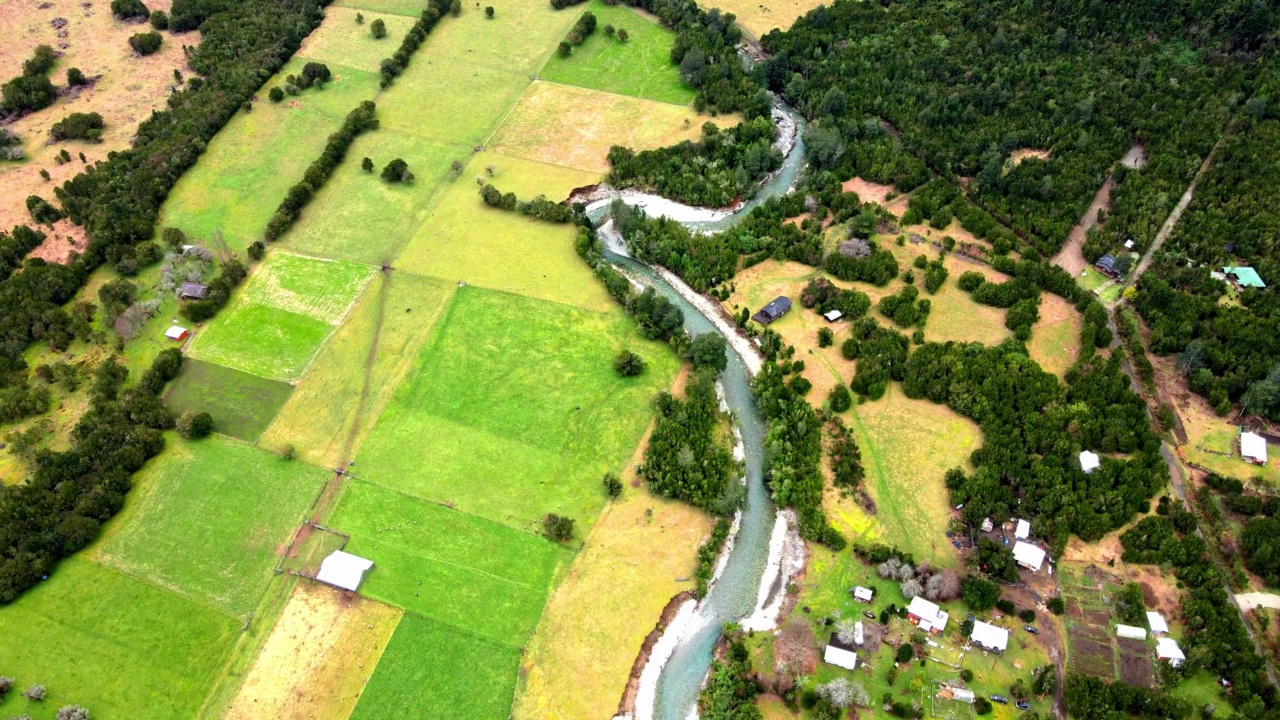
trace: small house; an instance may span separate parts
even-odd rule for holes
[[[1030,525],[1029,521],[1021,519],[1016,520],[1015,539],[1020,540],[1027,540],[1029,537],[1030,529]]]
[[[1146,640],[1147,631],[1140,627],[1118,624],[1116,627],[1116,633],[1117,637],[1129,639],[1142,640]]]
[[[203,300],[207,293],[207,286],[197,282],[183,282],[180,287],[179,292],[179,299],[186,300]]]
[[[1148,625],[1153,635],[1158,637],[1166,634],[1170,631],[1167,623],[1160,613],[1147,610],[1146,614]]]
[[[994,526],[992,521],[990,517],[986,517],[982,522],[980,528],[982,532],[992,532]]]
[[[920,596],[915,596],[911,601],[907,608],[908,619],[914,623],[922,630],[933,633],[940,633],[944,630],[949,619],[949,614],[941,610],[938,605]]]
[[[372,561],[340,550],[336,550],[324,559],[316,576],[317,580],[333,586],[351,591],[357,591],[365,576],[374,565]]]
[[[1118,278],[1121,274],[1115,257],[1111,255],[1104,255],[1096,261],[1094,266],[1097,271],[1108,277],[1113,279]]]
[[[1227,281],[1237,290],[1242,290],[1248,288],[1266,289],[1266,285],[1262,280],[1255,269],[1251,267],[1223,267],[1222,272],[1225,276]]]
[[[792,307],[792,303],[790,299],[784,296],[780,296],[771,302],[754,315],[752,317],[753,320],[763,325],[768,325],[777,320],[790,311]]]
[[[1258,465],[1265,465],[1267,461],[1267,447],[1266,440],[1258,434],[1242,430],[1239,437],[1241,458],[1246,461]]]
[[[189,331],[185,328],[175,325],[168,328],[164,333],[165,337],[171,340],[180,341],[184,340],[187,338]]]
[[[854,647],[841,642],[837,633],[832,633],[824,650],[823,660],[828,664],[834,665],[849,670],[855,670],[857,663],[857,656]]]
[[[829,323],[833,323],[839,321],[843,317],[843,313],[839,310],[832,310],[823,314],[824,319]]]
[[[1012,553],[1018,565],[1034,572],[1038,572],[1042,566],[1046,556],[1046,552],[1042,548],[1025,542],[1019,541],[1014,544]]]
[[[1090,474],[1095,470],[1100,467],[1100,459],[1098,455],[1090,451],[1085,450],[1080,453],[1079,458],[1080,465],[1083,472]]]
[[[873,589],[860,586],[856,586],[853,590],[853,596],[857,601],[869,603],[873,601],[874,595],[874,591]]]
[[[1176,641],[1171,638],[1163,637],[1158,640],[1157,645],[1157,659],[1167,661],[1173,667],[1180,667],[1185,659],[1185,655]]]
[[[970,636],[972,643],[988,651],[999,653],[1003,653],[1007,647],[1009,636],[1009,630],[980,621],[975,621],[973,630]]]

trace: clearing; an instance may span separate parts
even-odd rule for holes
[[[1032,327],[1032,337],[1026,344],[1030,356],[1044,370],[1061,378],[1075,362],[1079,355],[1082,318],[1074,306],[1058,296],[1043,291],[1039,308],[1040,318]]]
[[[370,73],[379,73],[381,60],[391,56],[399,47],[401,41],[414,24],[425,3],[419,3],[419,7],[413,18],[397,14],[361,12],[349,7],[330,6],[324,10],[325,18],[321,25],[307,36],[296,55],[330,65],[336,75],[340,75],[348,68]],[[387,31],[385,37],[378,39],[373,37],[370,26],[377,19],[383,20]],[[356,22],[357,13],[364,15],[362,24]]]
[[[732,13],[737,17],[737,23],[746,33],[755,38],[761,37],[773,29],[787,30],[793,25],[796,19],[821,5],[828,4],[822,0],[717,0],[714,4],[710,4],[706,7],[715,7],[725,14]]]
[[[237,441],[214,435],[199,441],[184,441],[171,433],[164,453],[153,460],[137,475],[123,511],[117,516],[93,551],[94,559],[236,618],[248,615],[259,603],[274,570],[280,550],[319,492],[326,478],[326,472],[302,463],[290,462]]]
[[[209,412],[213,417],[216,431],[252,443],[258,438],[288,399],[294,388],[287,383],[263,378],[219,365],[188,358],[180,375],[170,386],[165,399],[167,404],[176,415],[185,412]]]
[[[349,716],[400,620],[402,613],[395,608],[315,582],[301,580],[296,586],[226,716],[227,720],[252,720],[256,718],[344,720]]]

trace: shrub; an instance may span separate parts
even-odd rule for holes
[[[139,0],[112,0],[110,6],[112,14],[118,19],[127,21],[130,20],[146,20],[150,14],[149,9]]]
[[[41,197],[34,195],[30,195],[26,201],[26,206],[32,217],[37,223],[49,225],[60,220],[63,216],[61,212]]]
[[[1065,611],[1065,602],[1061,596],[1049,599],[1046,605],[1049,611],[1055,615],[1062,615]]]
[[[999,598],[1000,591],[999,586],[991,582],[972,576],[965,579],[963,583],[963,597],[965,602],[973,612],[983,612],[994,608]]]
[[[693,339],[690,345],[690,359],[695,370],[705,368],[713,369],[717,373],[724,371],[727,366],[726,342],[723,336],[716,332],[707,332],[699,335]]]
[[[991,713],[993,708],[992,703],[987,698],[978,696],[975,700],[974,706],[976,714],[981,715],[987,715]]]
[[[628,32],[622,28],[617,29],[617,38],[620,42],[625,44],[628,40],[629,36]]]
[[[94,142],[100,142],[105,123],[101,115],[95,112],[89,113],[76,112],[55,123],[50,129],[50,135],[55,140],[63,140],[82,139]]]
[[[88,710],[82,706],[68,705],[59,709],[54,720],[90,720],[90,714]]]
[[[153,29],[159,31],[167,30],[169,26],[169,16],[162,10],[152,11],[150,18],[150,22]]]
[[[255,241],[249,245],[246,251],[249,258],[254,261],[261,260],[265,253],[265,244],[261,241]]]
[[[492,20],[495,14],[495,10],[493,6],[486,6],[484,9],[485,17]]]
[[[384,181],[393,182],[411,182],[414,177],[410,171],[406,162],[400,158],[396,158],[389,162],[384,168],[381,173],[381,177]]]
[[[274,103],[279,103],[284,99],[285,95],[284,91],[278,86],[274,86],[269,90],[268,95],[269,100]]]
[[[0,700],[2,700],[12,689],[14,682],[12,678],[5,676],[0,676]]]
[[[831,329],[824,327],[818,330],[817,337],[818,345],[821,349],[832,345],[834,340],[834,334]]]
[[[829,397],[830,408],[836,413],[847,411],[852,405],[852,397],[848,390],[844,384],[838,384],[832,390]]]
[[[563,41],[558,44],[557,51],[561,57],[569,57],[572,52],[572,45],[567,42]]]
[[[159,50],[162,44],[162,38],[158,33],[152,32],[134,34],[129,40],[129,45],[134,51],[140,55],[145,56],[152,54]]]
[[[368,173],[372,173],[374,169],[374,164],[370,157],[364,157],[361,162],[361,167],[364,172]]]
[[[72,67],[67,70],[66,80],[69,86],[73,87],[86,85],[90,82],[88,79],[78,67]]]
[[[565,542],[573,538],[574,528],[574,520],[570,518],[551,513],[544,517],[543,522],[544,533],[552,540],[558,542]]]
[[[896,662],[909,662],[915,655],[914,646],[907,642],[903,642],[898,648],[895,655]]]
[[[645,360],[637,354],[629,350],[623,350],[614,360],[614,368],[618,375],[625,377],[637,376],[643,373],[646,368]]]
[[[613,473],[605,473],[602,480],[603,487],[607,495],[612,498],[616,498],[620,496],[623,490],[623,485],[619,477]]]
[[[46,689],[44,685],[38,684],[33,684],[26,689],[23,694],[28,700],[35,702],[39,702],[43,701],[46,695]]]
[[[207,436],[213,431],[213,420],[210,414],[206,412],[196,413],[189,411],[182,414],[177,420],[176,429],[186,439],[199,439]]]
[[[1016,607],[1012,601],[1004,598],[1001,598],[996,601],[996,608],[1002,613],[1006,615],[1012,615],[1016,612]]]
[[[386,36],[387,32],[384,20],[377,18],[370,25],[371,34],[376,39],[381,39]]]
[[[1027,623],[1034,623],[1036,619],[1036,614],[1033,609],[1027,608],[1029,609],[1024,609],[1018,612],[1018,615],[1021,620]]]

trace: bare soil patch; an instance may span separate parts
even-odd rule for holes
[[[1047,160],[1051,155],[1050,150],[1027,148],[1015,149],[1011,154],[1010,161],[1011,165],[1015,166],[1030,158],[1042,160]]]
[[[859,177],[855,177],[842,183],[842,191],[855,193],[863,203],[873,202],[884,206],[888,205],[888,195],[896,192],[896,188],[892,185],[879,184],[864,180]],[[902,212],[894,213],[900,216]]]
[[[1082,254],[1082,246],[1089,230],[1097,224],[1098,212],[1102,209],[1110,210],[1110,194],[1115,185],[1114,180],[1109,177],[1098,191],[1078,223],[1072,228],[1062,249],[1050,261],[1074,276],[1078,276],[1089,266]]]
[[[1090,639],[1086,636],[1077,636],[1074,629],[1068,633],[1071,640],[1071,657],[1070,664],[1076,671],[1101,678],[1110,679],[1115,677],[1113,648],[1110,644]]]
[[[1121,683],[1149,688],[1154,684],[1154,670],[1150,651],[1143,641],[1128,639],[1121,639],[1118,644],[1120,649],[1119,660],[1119,675]]]

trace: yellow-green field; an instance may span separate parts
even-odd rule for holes
[[[794,23],[796,19],[819,5],[831,4],[825,0],[717,0],[707,7],[715,7],[726,13],[733,13],[737,18],[738,24],[754,37],[759,38],[774,29],[786,30]]]

